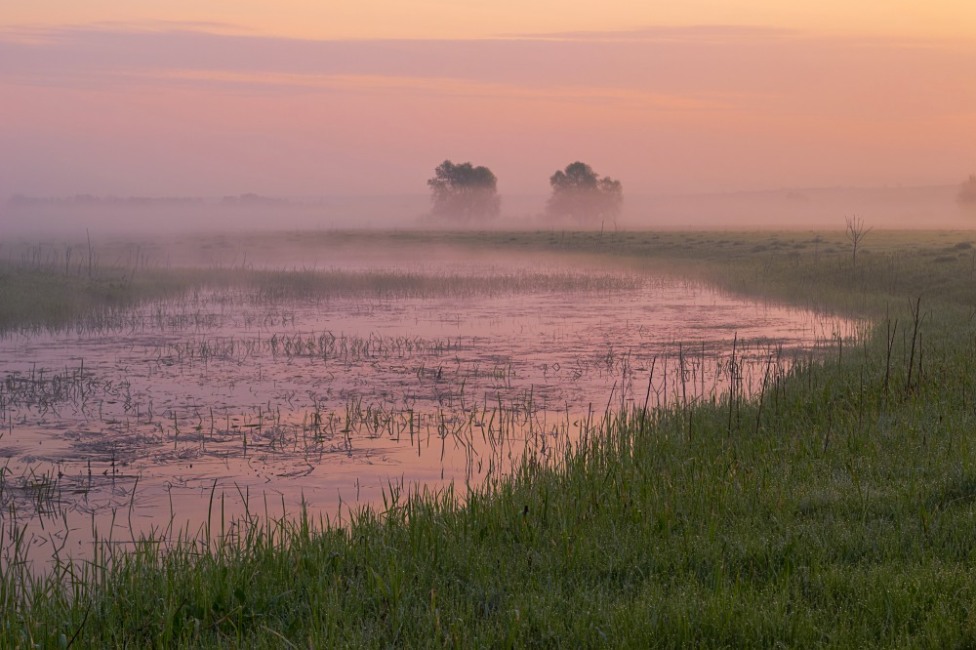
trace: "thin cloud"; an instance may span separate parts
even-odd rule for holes
[[[8,42],[32,45],[53,45],[71,40],[73,34],[103,34],[107,32],[116,33],[145,34],[167,32],[193,32],[217,35],[254,35],[258,33],[253,29],[239,24],[215,21],[189,21],[153,20],[136,22],[118,21],[103,21],[54,27],[49,25],[27,24],[17,24],[0,26],[0,42]]]
[[[326,75],[279,73],[254,73],[213,70],[171,70],[161,72],[153,78],[153,83],[162,84],[169,83],[207,88],[224,87],[238,91],[297,93],[312,92],[335,92],[392,96],[414,95],[489,99],[493,101],[529,101],[579,105],[584,103],[663,112],[702,112],[727,110],[733,107],[732,98],[684,96],[650,92],[636,89],[573,85],[540,88],[500,83],[485,83],[458,78],[413,77],[373,75]]]
[[[813,37],[800,32],[745,26],[651,27],[631,32],[583,32],[568,40],[532,38],[460,41],[424,40],[319,41],[209,32],[208,24],[158,23],[154,29],[76,28],[31,33],[32,42],[25,42],[23,32],[0,31],[0,82],[53,85],[102,77],[104,83],[131,83],[141,75],[148,79],[175,70],[261,75],[302,75],[463,79],[480,84],[550,88],[574,86],[639,90],[665,96],[691,97],[738,94],[805,96],[811,94],[821,96],[878,86],[879,80],[894,87],[911,87],[915,95],[943,90],[948,84],[969,87],[967,72],[976,48],[876,40]],[[869,105],[902,101],[873,91],[854,95]]]
[[[810,36],[805,32],[793,29],[744,25],[691,25],[689,26],[649,26],[628,30],[606,30],[522,33],[503,34],[502,38],[537,40],[602,42],[665,41],[702,42],[725,42],[793,39]]]
[[[598,161],[602,170],[627,169],[649,187],[731,187],[889,177],[924,178],[969,173],[972,148],[965,136],[976,122],[976,90],[969,73],[976,45],[816,35],[743,26],[654,27],[622,33],[588,32],[478,40],[305,40],[232,33],[222,25],[159,23],[132,27],[104,25],[41,31],[0,30],[0,92],[4,92],[4,120],[0,124],[1,180],[22,191],[74,173],[96,185],[134,179],[138,187],[195,187],[211,174],[234,188],[281,168],[278,187],[372,188],[378,167],[387,170],[390,188],[424,188],[425,172],[416,161],[462,155],[487,160],[509,179],[531,178],[566,158]]]

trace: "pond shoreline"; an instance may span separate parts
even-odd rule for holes
[[[972,639],[965,612],[974,594],[971,555],[975,517],[970,487],[975,464],[970,460],[974,363],[965,249],[948,262],[930,262],[957,243],[936,232],[925,241],[873,232],[857,275],[844,267],[845,251],[800,235],[701,233],[611,240],[580,233],[575,251],[651,256],[676,268],[700,261],[699,273],[721,277],[724,285],[816,304],[875,317],[874,334],[819,364],[810,364],[769,382],[756,400],[730,394],[716,401],[649,412],[606,410],[598,434],[566,452],[559,469],[528,463],[459,506],[450,492],[410,498],[393,490],[379,515],[363,510],[347,528],[318,533],[308,521],[255,523],[210,554],[191,541],[162,553],[150,544],[127,556],[111,571],[90,565],[79,583],[67,575],[36,585],[30,601],[7,565],[3,590],[16,613],[2,632],[16,645],[26,639],[84,639],[84,643],[196,646],[234,642],[271,646],[285,639],[298,645],[612,643],[767,645],[773,641],[796,645],[960,644]],[[484,244],[529,249],[543,245],[532,236],[500,243],[487,236]]]
[[[325,254],[333,266],[326,271],[257,271],[238,275],[233,285],[208,284],[206,267],[183,293],[89,315],[70,324],[8,331],[0,340],[0,414],[7,425],[0,452],[5,459],[0,504],[22,534],[23,556],[43,570],[56,548],[59,561],[86,562],[99,542],[89,531],[112,529],[114,539],[135,541],[165,529],[182,535],[208,527],[208,536],[270,498],[276,510],[336,520],[349,508],[380,505],[391,481],[404,489],[442,489],[454,482],[460,495],[497,476],[509,476],[527,453],[552,461],[585,436],[594,411],[659,408],[679,402],[686,408],[733,391],[748,397],[791,370],[853,340],[858,323],[736,298],[703,285],[647,271],[529,255],[501,264],[498,255],[468,262],[440,247],[417,264],[405,247],[396,261],[366,261],[345,246],[343,256]],[[167,274],[164,268],[143,265],[140,275]],[[215,518],[209,504],[219,501],[222,515]]]

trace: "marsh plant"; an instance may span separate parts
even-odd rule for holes
[[[642,354],[642,346],[603,345],[585,356],[584,376],[604,375],[601,399],[577,411],[548,411],[546,391],[518,386],[519,366],[491,380],[518,391],[498,404],[443,361],[476,344],[463,335],[438,356],[418,350],[412,380],[443,400],[434,410],[353,398],[337,409],[320,400],[301,416],[307,440],[328,439],[351,447],[397,436],[445,458],[497,458],[507,466],[468,486],[459,481],[422,487],[399,479],[388,480],[373,507],[347,502],[341,519],[317,515],[302,504],[286,512],[241,486],[242,513],[225,518],[232,497],[210,481],[202,494],[206,524],[186,529],[163,526],[125,544],[94,544],[90,560],[70,563],[59,549],[49,572],[33,573],[11,528],[2,584],[4,645],[167,646],[559,645],[712,646],[967,646],[976,638],[970,619],[976,505],[971,441],[976,355],[971,251],[964,233],[932,233],[912,238],[878,231],[858,257],[857,282],[851,283],[843,234],[611,233],[444,234],[458,246],[525,251],[541,249],[629,258],[636,267],[679,269],[731,288],[829,308],[869,319],[855,338],[826,326],[818,348],[792,351],[778,343],[751,343],[735,333],[720,356],[698,343],[677,340],[668,354]],[[249,456],[262,444],[282,444],[277,408],[264,408],[260,418],[223,419],[158,416],[166,444],[217,447],[221,429],[247,439]],[[3,477],[20,492],[45,497],[50,474],[16,471]],[[318,356],[285,355],[266,346],[240,364],[262,356],[292,363],[320,363]],[[573,362],[537,369],[571,386]],[[399,359],[392,337],[374,348]],[[723,369],[704,381],[702,372],[712,366]],[[489,452],[471,451],[480,436]]]

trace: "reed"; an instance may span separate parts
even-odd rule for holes
[[[62,562],[50,575],[31,577],[13,555],[3,563],[0,591],[3,647],[86,647],[639,646],[963,647],[976,643],[971,604],[976,596],[976,471],[972,398],[976,391],[976,327],[967,249],[957,247],[961,234],[932,233],[916,238],[874,230],[858,251],[858,276],[851,278],[842,234],[652,233],[523,233],[507,236],[439,235],[459,245],[631,256],[633,265],[683,267],[735,289],[872,317],[875,323],[856,342],[832,337],[820,355],[783,363],[773,347],[756,373],[763,391],[751,399],[738,391],[740,351],[728,360],[728,391],[699,399],[688,397],[694,353],[680,351],[677,400],[655,406],[650,378],[644,403],[607,407],[578,421],[580,435],[548,456],[533,452],[468,495],[450,489],[416,492],[391,484],[382,508],[355,510],[341,521],[315,520],[301,512],[292,517],[247,517],[224,536],[188,534],[163,543],[150,536],[124,554],[109,544],[81,568]],[[471,421],[497,422],[532,417],[534,396],[526,396],[522,410],[498,412],[483,408]],[[382,428],[386,415],[352,403],[347,418]],[[446,415],[432,424],[448,441],[457,431]],[[415,414],[395,425],[402,435],[414,435]],[[624,364],[616,350],[607,351],[602,363]]]

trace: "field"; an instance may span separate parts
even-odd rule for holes
[[[605,277],[526,269],[490,289],[450,272],[439,274],[436,288],[423,276],[344,273],[324,286],[439,295],[527,295],[519,282],[574,294],[632,291],[635,276],[665,273],[745,295],[870,323],[856,339],[828,335],[817,348],[746,369],[734,350],[723,359],[726,373],[706,380],[713,389],[687,393],[703,376],[656,387],[645,377],[655,354],[638,360],[629,399],[612,399],[624,370],[614,365],[597,406],[565,422],[584,422],[548,455],[530,455],[485,478],[474,491],[447,488],[419,493],[390,484],[377,508],[354,509],[340,527],[298,510],[285,517],[243,514],[229,531],[218,525],[124,545],[96,544],[85,562],[57,561],[48,573],[32,572],[10,516],[4,518],[3,601],[3,647],[345,646],[786,645],[811,646],[972,645],[976,640],[974,569],[976,486],[972,443],[976,357],[976,259],[971,232],[871,232],[854,256],[843,232],[719,233],[311,233],[197,242],[218,264],[203,274],[139,261],[156,254],[150,244],[98,243],[97,253],[65,255],[66,245],[5,247],[0,322],[5,329],[105,327],[109,319],[206,289],[233,291],[245,286],[306,297],[318,287],[322,270],[301,265],[285,273],[280,267],[319,249],[461,250],[466,258],[535,259],[542,255],[615,270]],[[43,507],[60,501],[54,476],[29,483],[20,471],[5,474],[5,496],[15,491]],[[487,381],[505,382],[505,371],[481,362]],[[182,416],[159,435],[169,444]],[[664,400],[640,399],[644,383]],[[681,350],[678,377],[689,377]]]

